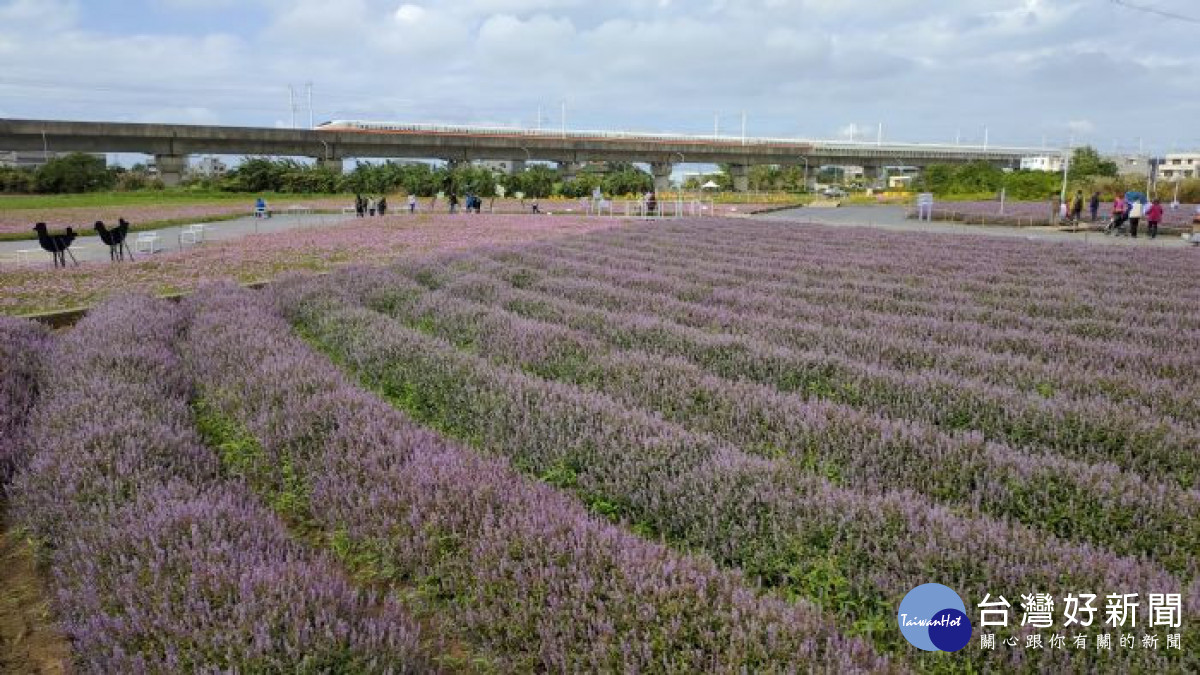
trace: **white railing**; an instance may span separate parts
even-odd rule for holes
[[[707,215],[715,215],[715,206],[712,200],[691,199],[693,200],[676,199],[670,200],[657,201],[652,209],[646,200],[628,200],[623,203],[624,218],[650,219],[671,219],[687,217],[699,217]]]

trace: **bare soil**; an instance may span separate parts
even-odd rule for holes
[[[44,582],[39,572],[30,546],[7,523],[0,503],[0,673],[45,675],[71,673],[71,649],[69,641],[55,627]]]

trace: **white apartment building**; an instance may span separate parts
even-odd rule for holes
[[[1181,179],[1195,178],[1200,177],[1200,153],[1173,153],[1167,154],[1158,171],[1160,179],[1171,181]]]
[[[207,156],[202,158],[190,167],[190,171],[193,175],[214,178],[224,176],[228,171],[228,167],[219,157]]]

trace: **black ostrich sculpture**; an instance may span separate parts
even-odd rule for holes
[[[55,267],[61,266],[66,267],[65,259],[68,254],[72,260],[78,267],[78,262],[69,250],[77,235],[71,227],[67,227],[64,234],[49,234],[46,223],[38,222],[33,229],[37,232],[39,243],[43,249],[51,253],[54,259]]]
[[[103,242],[110,247],[110,261],[123,261],[127,252],[130,260],[135,260],[132,252],[125,242],[129,227],[129,223],[124,219],[120,217],[118,227],[109,230],[102,221],[96,221],[94,228]]]

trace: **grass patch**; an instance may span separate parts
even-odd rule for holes
[[[236,193],[207,190],[171,189],[122,192],[104,192],[46,195],[0,195],[0,212],[8,211],[58,208],[115,207],[119,206],[192,205],[246,203],[248,213],[252,208],[254,200],[260,196],[268,202],[282,200],[340,198],[353,200],[352,194],[243,193]]]

